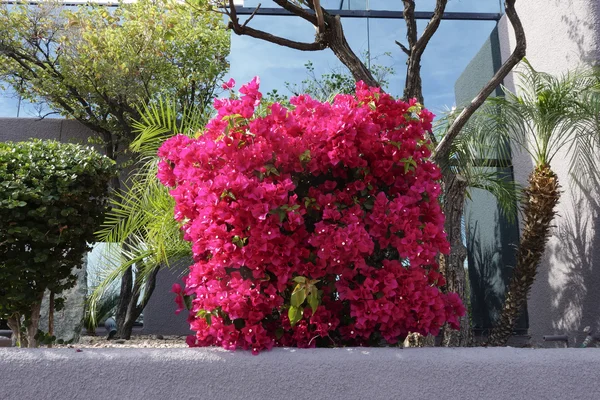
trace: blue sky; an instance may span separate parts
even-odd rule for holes
[[[454,83],[469,62],[481,47],[494,27],[496,22],[484,21],[454,21],[444,20],[424,53],[422,64],[423,89],[426,106],[439,115],[445,108],[454,106]],[[242,37],[232,34],[230,61],[231,68],[227,76],[234,78],[239,85],[258,75],[261,79],[261,89],[265,93],[275,88],[286,95],[285,82],[299,83],[306,78],[305,62],[312,61],[318,74],[342,68],[330,49],[314,52],[303,52],[279,46],[249,37]],[[388,91],[396,96],[403,93],[406,57],[393,41],[398,40],[404,42],[406,32],[403,20],[377,19],[354,19],[343,20],[346,36],[355,53],[360,54],[370,49],[372,56],[381,56],[388,51],[392,57],[378,57],[377,63],[393,67],[397,73],[389,77],[390,83]],[[276,35],[300,41],[313,42],[315,30],[311,24],[297,17],[279,17],[257,16],[249,23],[253,28],[264,30]],[[497,0],[450,0],[446,11],[499,12],[501,3]],[[6,93],[0,96],[0,117],[16,117],[17,99]],[[398,0],[369,0],[369,8],[400,10],[402,3]],[[344,8],[356,9],[365,9],[367,0],[344,0]],[[417,11],[431,11],[436,0],[417,0]],[[20,115],[24,117],[36,115],[31,106],[23,106]],[[339,0],[320,0],[324,6],[339,5]],[[259,0],[266,7],[278,7],[268,0]],[[258,0],[246,0],[246,6],[257,5]],[[427,21],[419,21],[419,30],[424,30]],[[367,37],[367,24],[370,29]]]

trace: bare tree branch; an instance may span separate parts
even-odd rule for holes
[[[260,8],[261,7],[261,3],[259,3],[255,10],[252,13],[248,19],[242,24],[242,28],[247,26],[247,25],[253,18],[256,14]]]
[[[421,56],[430,40],[437,30],[441,22],[448,0],[437,0],[436,5],[433,16],[428,23],[422,35],[418,40],[413,51],[417,51]]]
[[[324,11],[321,7],[320,2],[320,0],[313,0],[314,7],[316,18],[317,16],[317,23],[318,33],[323,33],[325,29],[324,22],[324,14],[323,16]]]
[[[325,12],[324,16],[327,24],[327,28],[323,35],[323,37],[328,47],[333,51],[336,56],[350,71],[356,81],[362,81],[366,84],[373,87],[379,87],[380,85],[366,66],[353,51],[347,41],[344,34],[340,16],[339,15],[333,16]]]
[[[404,6],[404,10],[403,15],[406,23],[407,29],[407,38],[409,47],[412,51],[417,42],[417,25],[414,13],[415,11],[415,0],[403,0]]]
[[[309,43],[294,41],[246,26],[247,21],[241,26],[237,16],[236,7],[233,0],[229,0],[229,10],[225,11],[230,20],[228,28],[233,30],[237,35],[244,35],[267,41],[279,45],[303,51],[316,51],[326,49],[326,44],[318,40],[312,43]]]
[[[266,32],[247,27],[238,26],[236,29],[235,25],[230,23],[230,27],[237,35],[245,35],[270,42],[272,43],[302,51],[316,51],[325,49],[327,46],[323,43],[318,41],[311,43],[299,42],[276,36]]]
[[[37,119],[38,121],[42,120],[51,115],[61,114],[59,113],[61,112],[53,111],[51,112],[46,113],[42,115],[41,116],[41,111],[39,114]]]
[[[311,23],[316,27],[318,26],[318,21],[316,16],[305,9],[304,9],[293,4],[286,0],[273,0],[275,3],[288,11],[306,20]]]
[[[332,16],[321,7],[320,0],[311,0],[306,2],[310,10],[298,6],[286,0],[272,0],[286,10],[308,21],[317,28],[317,34],[314,43],[298,42],[248,27],[247,22],[240,26],[233,0],[228,0],[229,6],[222,11],[230,18],[229,28],[239,35],[246,35],[286,47],[304,51],[315,51],[330,48],[336,56],[350,71],[356,81],[363,81],[370,86],[379,86],[371,72],[351,49],[345,37],[339,16]]]
[[[396,44],[400,47],[402,51],[410,57],[411,55],[411,50],[409,49],[400,42],[399,41],[395,41]]]
[[[464,108],[457,118],[455,119],[444,137],[437,146],[432,157],[433,161],[440,165],[447,163],[452,142],[478,108],[483,104],[486,99],[498,86],[511,71],[526,55],[526,39],[523,27],[519,17],[515,9],[515,4],[516,0],[505,0],[505,11],[514,31],[516,39],[516,46],[510,57],[506,60],[490,81],[486,84],[468,106]]]
[[[445,10],[448,0],[437,0],[434,13],[425,30],[419,39],[418,36],[415,14],[415,0],[403,0],[404,4],[404,17],[407,27],[407,37],[409,45],[409,50],[400,46],[404,52],[408,54],[406,79],[403,97],[407,100],[415,97],[420,103],[424,102],[422,91],[421,66],[421,58],[431,38],[437,30],[439,26]],[[434,144],[436,139],[430,135]]]

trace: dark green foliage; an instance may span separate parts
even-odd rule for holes
[[[94,242],[94,233],[102,223],[107,207],[108,182],[115,176],[116,170],[113,161],[90,148],[72,144],[36,140],[17,143],[0,143],[0,318],[12,319],[25,317],[26,321],[31,318],[32,309],[39,302],[46,288],[57,294],[75,285],[76,277],[70,273],[73,269],[81,267],[83,257],[90,248],[89,243]]]

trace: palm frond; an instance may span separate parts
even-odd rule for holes
[[[159,98],[157,101],[144,105],[140,111],[141,119],[133,123],[133,129],[138,135],[131,145],[131,149],[135,152],[147,157],[156,156],[158,149],[163,142],[170,137],[176,134],[183,134],[192,136],[202,129],[210,117],[212,110],[209,106],[203,109],[193,108],[185,108],[181,111],[176,101],[171,99]]]
[[[508,135],[502,128],[502,122],[498,115],[497,106],[492,103],[486,103],[465,127],[453,142],[448,162],[445,167],[462,176],[466,179],[470,188],[477,188],[485,190],[495,196],[498,202],[500,209],[507,218],[512,219],[516,218],[518,189],[512,178],[502,171],[511,167],[511,155]],[[437,136],[442,137],[455,116],[459,114],[461,110],[453,110],[437,122],[435,131]]]
[[[88,306],[94,317],[103,297],[109,289],[130,267],[134,269],[135,277],[142,289],[150,274],[158,268],[167,267],[174,261],[191,258],[191,244],[183,240],[179,222],[174,219],[173,211],[175,204],[167,189],[157,180],[158,163],[157,150],[166,139],[178,133],[193,135],[197,134],[207,121],[208,115],[205,110],[184,110],[178,113],[176,102],[162,99],[148,105],[142,111],[142,118],[133,126],[138,135],[132,146],[133,150],[141,155],[134,171],[120,193],[116,193],[111,202],[112,209],[107,215],[101,229],[96,233],[97,241],[114,244],[102,255],[101,262],[109,272],[97,286],[88,300]]]
[[[501,117],[507,131],[515,142],[531,154],[537,165],[549,164],[560,150],[578,140],[584,133],[590,114],[586,113],[584,104],[589,103],[584,98],[591,88],[597,87],[597,80],[591,72],[586,70],[576,70],[557,76],[537,71],[525,59],[524,66],[517,73],[518,79],[517,94],[503,87],[505,97],[489,100],[499,105]]]

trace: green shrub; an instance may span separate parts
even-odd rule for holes
[[[107,207],[108,184],[115,175],[116,169],[113,161],[88,147],[51,141],[35,141],[12,143],[0,143],[0,318],[7,319],[11,328],[18,338],[21,346],[35,347],[40,305],[46,289],[57,294],[75,285],[76,278],[72,273],[73,269],[80,268],[84,257],[94,239],[94,233],[102,223]],[[28,336],[23,336],[25,330]]]

